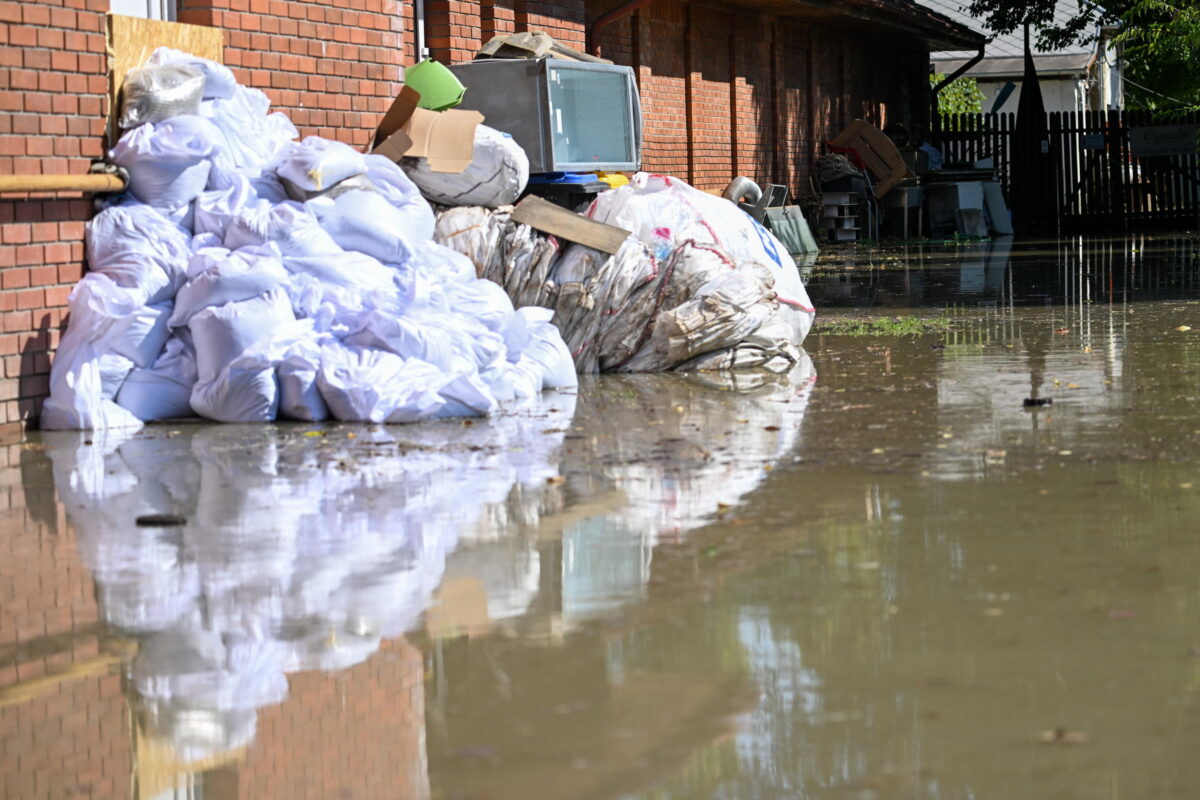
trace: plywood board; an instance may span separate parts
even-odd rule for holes
[[[836,147],[854,149],[862,161],[876,178],[875,196],[880,199],[894,186],[903,180],[915,177],[904,162],[903,158],[893,142],[878,128],[862,120],[854,120],[851,124],[828,143]]]
[[[108,18],[108,51],[110,108],[108,129],[110,144],[120,135],[115,122],[120,116],[120,91],[126,76],[130,71],[143,65],[157,47],[166,46],[223,64],[224,32],[218,28],[132,17],[109,13]]]
[[[630,232],[618,227],[597,222],[534,195],[527,195],[516,207],[511,217],[513,221],[572,242],[578,243],[605,253],[615,254],[626,239],[630,236]]]

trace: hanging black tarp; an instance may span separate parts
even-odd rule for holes
[[[1050,151],[1046,112],[1030,44],[1030,26],[1025,24],[1024,75],[1022,81],[1012,143],[1011,178],[1012,196],[1010,200],[1015,230],[1019,233],[1041,233],[1055,231],[1056,219],[1053,155]]]

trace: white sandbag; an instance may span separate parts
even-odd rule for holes
[[[81,430],[141,426],[141,421],[111,401],[119,387],[118,372],[122,381],[133,365],[128,359],[107,352],[111,341],[122,334],[141,305],[140,293],[119,286],[106,276],[98,273],[88,273],[73,289],[68,299],[70,314],[68,327],[61,340],[51,367],[50,396],[43,405],[40,422],[44,430]]]
[[[208,383],[216,380],[220,372],[246,352],[249,347],[265,337],[269,336],[279,327],[296,319],[285,291],[278,287],[258,297],[205,308],[192,316],[188,323],[196,353],[198,377],[201,382]]]
[[[320,225],[340,247],[372,256],[385,264],[406,264],[412,256],[415,243],[420,241],[422,231],[406,229],[407,220],[401,212],[377,192],[354,190],[340,194],[335,198],[321,197],[308,201],[307,207],[319,221]]]
[[[174,336],[167,341],[163,352],[150,368],[138,367],[131,371],[122,384],[119,392],[116,396],[116,403],[127,410],[140,420],[146,421],[191,416],[193,412],[190,403],[190,395],[197,378],[195,355],[190,346],[182,337]]]
[[[442,205],[459,206],[481,206],[493,208],[514,203],[527,185],[529,174],[529,162],[524,150],[507,134],[481,124],[476,129],[472,163],[460,173],[433,172],[425,158],[405,158],[400,166],[427,198]]]
[[[528,339],[521,349],[520,361],[530,360],[542,370],[542,389],[564,389],[577,387],[578,381],[573,359],[558,330],[550,321],[554,313],[548,309],[533,307],[517,309],[515,316],[521,319]]]
[[[275,204],[264,202],[253,203],[242,209],[229,223],[225,238],[225,246],[231,250],[273,243],[278,247],[282,256],[310,256],[337,255],[343,252],[329,234],[321,228],[317,220],[302,204],[290,200]]]
[[[249,204],[257,200],[257,194],[248,177],[234,171],[219,168],[214,166],[210,172],[207,189],[198,196],[194,202],[194,222],[192,229],[194,234],[212,233],[223,238],[230,222],[234,218]]]
[[[419,188],[409,179],[399,165],[387,158],[379,155],[366,155],[364,159],[367,177],[379,193],[401,213],[404,218],[403,228],[413,240],[424,241],[432,238],[435,222],[433,211],[429,204],[422,195]]]
[[[135,367],[133,361],[126,357],[113,352],[105,352],[97,359],[101,389],[101,396],[106,400],[111,400],[115,398],[127,377]]]
[[[746,214],[722,198],[703,192],[674,177],[639,172],[628,185],[599,194],[586,213],[589,218],[624,228],[650,247],[659,259],[665,260],[677,246],[688,240],[712,243],[723,249],[738,263],[757,262],[771,267],[779,300],[811,319],[815,313],[797,269],[786,248],[776,237]],[[797,320],[797,333],[807,333],[807,327]]]
[[[346,144],[309,135],[299,142],[290,142],[281,149],[277,157],[274,170],[280,179],[291,183],[296,187],[307,192],[318,192],[327,190],[343,180],[366,172],[366,167],[363,154]]]
[[[320,364],[321,349],[314,341],[304,341],[291,348],[276,369],[280,395],[279,416],[305,421],[320,421],[330,418],[329,409],[320,392],[317,381]]]
[[[381,423],[386,422],[411,422],[431,417],[447,403],[437,391],[449,381],[449,377],[431,365],[416,359],[404,359],[392,353],[333,344],[322,348],[321,369],[318,375],[318,385],[332,415],[339,420]]]
[[[185,279],[190,250],[188,236],[151,206],[135,203],[106,208],[86,224],[85,239],[89,270],[109,277],[119,286],[137,291],[145,303],[156,303],[172,297]]]
[[[173,311],[168,323],[171,328],[187,325],[194,315],[207,308],[255,298],[288,283],[289,277],[278,256],[278,251],[270,245],[256,247],[248,247],[231,252],[222,248],[203,249],[193,256],[188,267],[189,282],[177,293]]]
[[[195,383],[190,396],[191,407],[198,415],[221,422],[238,423],[268,422],[277,419],[279,400],[278,386],[275,370],[271,368],[251,368],[247,369],[231,366],[222,370],[213,381]]]
[[[182,65],[200,73],[204,78],[202,94],[203,99],[226,98],[231,97],[237,88],[237,81],[230,69],[219,63],[167,47],[157,47],[145,64],[152,66]]]
[[[514,311],[513,304],[501,286],[489,280],[468,280],[450,284],[447,288],[447,298],[452,309],[482,323],[489,331],[502,332],[513,317]]]
[[[213,157],[217,154],[224,137],[209,121],[198,116],[177,116],[157,124],[145,124],[126,132],[109,152],[109,160],[127,170],[130,175],[130,190],[141,202],[170,211],[175,210],[189,203],[205,190]]]
[[[209,118],[224,136],[226,147],[225,156],[233,166],[250,174],[267,169],[284,146],[298,137],[298,132],[287,116],[280,112],[269,113],[270,101],[261,90],[238,86],[230,97],[217,99],[201,104],[201,114]],[[281,189],[280,200],[285,199]]]
[[[119,124],[121,128],[126,129],[148,123],[157,123],[176,116],[196,114],[203,95],[206,80],[203,72],[186,64],[156,65],[148,62],[147,66],[132,70],[126,75],[121,91],[122,109]]]
[[[133,313],[129,322],[121,333],[113,338],[108,352],[125,357],[138,367],[148,367],[154,364],[162,353],[170,331],[167,323],[172,311],[173,304],[170,300],[154,305],[144,306]]]

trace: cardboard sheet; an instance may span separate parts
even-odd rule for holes
[[[480,112],[455,109],[439,112],[419,108],[420,93],[406,85],[397,96],[376,129],[371,151],[395,161],[407,156],[426,158],[432,172],[461,173],[473,160],[476,128],[485,118]]]

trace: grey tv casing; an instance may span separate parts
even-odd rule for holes
[[[486,125],[511,135],[527,154],[531,173],[611,171],[637,171],[641,167],[642,127],[640,100],[632,67],[582,62],[564,59],[543,58],[539,59],[483,59],[448,66],[451,71],[467,89],[459,109],[480,111],[484,116]],[[626,74],[628,107],[622,110],[629,114],[632,121],[634,159],[629,161],[589,162],[564,162],[555,159],[548,79],[550,69],[565,70],[617,72]]]

